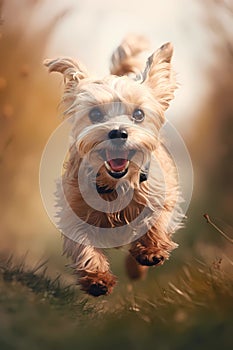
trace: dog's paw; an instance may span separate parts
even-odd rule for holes
[[[133,247],[129,250],[131,254],[139,264],[145,266],[149,266],[162,265],[164,262],[169,256],[168,252],[163,252],[158,250],[153,247],[145,247],[140,245],[140,246]]]
[[[141,254],[136,257],[137,262],[141,265],[146,266],[162,265],[164,262],[165,258],[161,256],[156,256],[152,254]]]
[[[116,277],[111,274],[112,273],[106,272],[100,272],[96,271],[98,272],[84,272],[83,276],[79,278],[78,282],[80,285],[82,290],[86,292],[86,293],[96,297],[103,295],[107,295],[111,293],[115,284],[116,284]]]

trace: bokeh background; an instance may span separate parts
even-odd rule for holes
[[[226,239],[203,219],[203,214],[207,212],[226,235],[232,238],[233,179],[233,5],[231,1],[206,0],[202,1],[183,0],[145,1],[132,0],[124,1],[58,0],[54,2],[47,0],[2,0],[0,4],[0,235],[0,257],[3,262],[2,272],[7,271],[15,277],[6,282],[3,275],[0,285],[0,349],[39,349],[41,344],[49,349],[70,348],[95,348],[124,347],[128,349],[141,349],[140,344],[150,345],[157,338],[157,349],[196,349],[208,344],[213,348],[218,345],[215,336],[219,332],[219,344],[223,349],[231,348],[230,329],[232,325],[232,295],[230,289],[224,289],[232,280],[232,241]],[[78,57],[92,72],[102,75],[107,73],[110,55],[125,35],[132,32],[147,35],[155,49],[170,40],[175,48],[173,61],[180,86],[166,116],[176,127],[185,141],[193,162],[195,181],[192,201],[187,214],[186,228],[176,233],[176,240],[180,245],[167,264],[157,270],[152,268],[146,282],[130,283],[123,271],[125,249],[109,252],[114,271],[119,277],[119,284],[112,298],[95,300],[87,298],[75,289],[72,303],[61,309],[65,296],[52,301],[44,296],[60,273],[65,286],[76,281],[66,266],[67,260],[61,256],[61,237],[47,217],[41,201],[38,181],[40,160],[45,145],[51,133],[61,122],[58,106],[63,90],[62,77],[56,74],[49,76],[42,63],[44,58],[60,56]],[[165,290],[174,287],[174,278],[188,279],[184,272],[194,277],[185,291],[197,296],[206,295],[202,303],[208,305],[204,314],[197,312],[202,306],[187,300],[182,304],[174,295],[167,300],[163,293],[158,297],[158,289]],[[30,269],[40,261],[47,260],[47,282],[41,290],[25,287],[24,278],[17,280],[17,269],[9,261],[9,255],[24,270]],[[191,304],[196,304],[194,324],[201,324],[207,318],[208,330],[201,328],[186,334]],[[169,338],[165,334],[174,327],[159,324],[162,318],[166,321],[167,317],[180,326],[178,331],[173,333],[174,343],[169,345]],[[208,280],[212,267],[220,291],[224,290],[225,295],[213,294],[214,286],[203,287],[203,283]],[[86,333],[79,330],[76,321],[81,318],[81,326],[86,325]],[[216,324],[206,316],[214,310]],[[147,312],[145,300],[155,305]],[[207,302],[212,294],[215,298],[210,306]],[[41,333],[31,320],[42,326]],[[56,327],[60,327],[60,338],[56,336]],[[163,306],[158,310],[157,300],[161,300]],[[159,323],[155,316],[157,312],[161,315]],[[54,303],[56,311],[49,310]],[[55,319],[60,322],[55,328]],[[109,317],[109,322],[102,321]],[[203,272],[203,276],[196,275]]]

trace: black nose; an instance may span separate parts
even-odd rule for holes
[[[128,137],[128,134],[126,130],[122,129],[114,129],[110,131],[108,135],[109,139],[113,140],[116,139],[121,139],[121,141],[125,141]]]

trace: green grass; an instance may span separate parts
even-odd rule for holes
[[[131,284],[122,276],[120,282],[111,296],[97,298],[87,297],[74,286],[69,286],[58,277],[54,280],[47,276],[45,264],[40,264],[34,269],[27,269],[23,263],[16,265],[10,260],[1,263],[0,286],[0,350],[15,349],[19,350],[60,349],[143,349],[147,347],[164,350],[177,349],[231,349],[233,345],[232,337],[233,315],[233,280],[229,273],[222,271],[221,262],[216,262],[210,266],[194,260],[187,265],[173,270],[165,269],[162,273],[152,269],[146,281]]]

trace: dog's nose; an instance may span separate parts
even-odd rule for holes
[[[128,134],[126,130],[122,129],[114,129],[110,131],[108,135],[109,139],[113,140],[116,139],[121,139],[121,141],[126,141],[127,137],[128,139]]]

